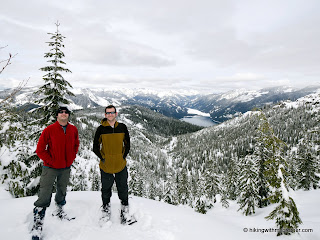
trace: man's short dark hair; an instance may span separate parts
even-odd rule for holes
[[[109,109],[114,108],[115,110],[115,112],[117,112],[116,107],[113,105],[109,105],[105,108],[105,112],[106,114],[106,110]]]

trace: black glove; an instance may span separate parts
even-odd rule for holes
[[[105,163],[105,159],[103,158],[101,159],[102,163]]]

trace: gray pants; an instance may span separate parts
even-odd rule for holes
[[[59,205],[65,205],[66,201],[65,199],[66,195],[67,186],[69,182],[70,174],[71,170],[70,168],[60,169],[56,169],[45,167],[42,170],[42,172],[40,180],[40,187],[37,201],[33,203],[37,207],[49,207],[51,202],[52,192],[54,183],[57,178],[57,186],[55,198],[55,202]]]

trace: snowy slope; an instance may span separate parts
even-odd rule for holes
[[[139,222],[131,226],[122,226],[118,220],[120,204],[115,193],[112,198],[112,224],[102,228],[98,227],[98,218],[100,211],[99,207],[101,203],[100,192],[69,192],[67,198],[66,212],[71,216],[76,216],[76,219],[70,222],[63,222],[51,216],[54,206],[48,208],[44,226],[44,234],[45,240],[65,240],[75,239],[79,240],[98,239],[137,240],[185,240],[208,239],[240,240],[251,239],[279,239],[320,239],[320,208],[318,207],[320,198],[320,190],[312,191],[299,191],[295,193],[295,199],[304,224],[299,227],[303,229],[312,229],[313,232],[305,232],[288,236],[276,237],[276,232],[270,233],[252,232],[256,229],[267,229],[274,228],[274,222],[265,220],[264,217],[272,210],[274,206],[263,209],[259,209],[256,215],[251,217],[246,217],[237,211],[238,206],[232,201],[228,209],[224,209],[218,204],[204,216],[187,207],[175,206],[159,202],[136,197],[130,198],[131,210]],[[37,197],[30,197],[14,199],[9,197],[0,184],[0,227],[1,239],[19,240],[31,238],[29,232],[31,225],[33,203]]]

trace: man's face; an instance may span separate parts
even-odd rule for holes
[[[65,110],[61,110],[58,114],[57,118],[58,122],[59,120],[62,121],[68,121],[69,115],[67,111]]]
[[[106,111],[105,116],[107,119],[107,120],[111,122],[114,121],[117,116],[117,111],[116,113],[114,108],[107,108]]]

